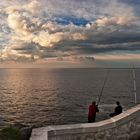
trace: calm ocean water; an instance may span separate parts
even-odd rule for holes
[[[97,100],[104,82],[106,74],[109,71],[108,79],[106,83],[102,98],[99,107],[100,111],[97,116],[97,121],[103,120],[109,118],[108,114],[114,110],[116,100],[119,100],[123,106],[124,110],[134,106],[133,80],[132,75],[132,69],[69,69],[0,69],[0,125],[15,123],[24,123],[22,124],[41,126],[63,124],[70,124],[83,122],[87,122],[87,110],[88,106],[93,100]],[[140,88],[140,69],[136,69],[136,74],[137,92],[138,100],[140,100],[140,94],[139,96]]]

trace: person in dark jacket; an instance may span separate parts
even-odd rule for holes
[[[116,102],[117,106],[114,111],[114,113],[112,113],[111,112],[110,117],[113,117],[122,113],[122,106],[121,106],[119,101]]]
[[[96,102],[93,101],[91,105],[89,105],[88,112],[88,123],[90,123],[95,122],[96,116],[96,112],[99,112],[98,105],[97,107]]]

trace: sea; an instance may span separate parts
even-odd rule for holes
[[[3,126],[9,124],[18,123],[36,127],[52,125],[72,124],[81,123],[86,123],[87,121],[88,106],[90,105],[92,101],[96,101],[99,105],[99,113],[97,113],[96,121],[101,121],[109,118],[109,114],[114,111],[116,101],[120,101],[124,111],[134,106],[135,106],[134,81],[132,71],[132,69],[120,69],[88,68],[72,68],[50,69],[40,69],[36,68],[32,69],[0,69],[0,125]],[[137,93],[137,104],[140,100],[140,69],[135,69]]]

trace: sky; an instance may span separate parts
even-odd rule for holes
[[[0,67],[71,67],[92,67],[109,65],[124,66],[124,61],[126,65],[135,62],[137,66],[140,66],[139,62],[140,58],[140,1],[138,0],[56,0],[5,0],[0,2],[0,50]]]

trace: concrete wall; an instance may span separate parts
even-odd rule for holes
[[[91,123],[79,124],[71,125],[51,126],[45,127],[34,129],[33,129],[31,138],[29,139],[32,140],[131,140],[129,139],[133,140],[137,137],[138,140],[140,140],[140,105],[137,105],[131,109],[126,111],[119,115],[107,120],[95,123]]]

